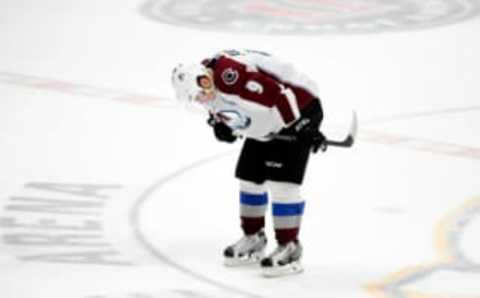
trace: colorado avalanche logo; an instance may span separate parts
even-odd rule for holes
[[[231,68],[228,68],[224,70],[221,75],[223,82],[227,85],[233,85],[238,81],[239,75],[238,71]]]
[[[217,114],[224,123],[231,128],[235,130],[236,129],[247,129],[251,124],[251,119],[247,116],[241,114],[237,111],[231,110],[222,110],[224,111],[219,111]]]

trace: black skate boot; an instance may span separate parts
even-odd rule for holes
[[[228,246],[224,251],[224,258],[225,256],[224,264],[229,267],[245,265],[249,264],[258,263],[264,256],[264,251],[267,244],[267,239],[265,234],[263,230],[261,230],[255,234],[251,235],[245,235],[238,241],[232,245]]]
[[[278,245],[276,249],[269,255],[261,261],[261,266],[263,270],[263,275],[267,277],[275,277],[298,273],[302,272],[303,268],[300,261],[302,254],[303,248],[299,242],[292,241],[284,245]]]

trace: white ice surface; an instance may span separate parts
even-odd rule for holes
[[[480,58],[480,20],[415,32],[346,36],[293,36],[237,35],[193,30],[154,23],[136,12],[140,1],[5,0],[0,3],[0,298],[221,297],[480,297]],[[312,157],[303,191],[307,204],[301,235],[305,249],[303,274],[281,279],[263,279],[257,267],[234,269],[222,267],[221,250],[239,237],[237,185],[232,175],[240,146],[216,143],[204,117],[183,111],[173,103],[169,77],[172,66],[183,60],[196,60],[225,48],[252,48],[271,52],[292,62],[317,80],[326,112],[325,131],[333,137],[342,136],[354,108],[360,119],[358,142],[352,150],[332,149]],[[39,209],[55,200],[78,207]],[[273,241],[271,219],[267,221],[268,234]]]

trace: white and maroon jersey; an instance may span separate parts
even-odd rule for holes
[[[214,82],[218,92],[216,98],[208,104],[209,111],[234,130],[236,134],[259,140],[268,140],[268,134],[276,133],[283,128],[287,127],[300,118],[300,111],[314,100],[318,100],[317,87],[309,78],[295,70],[292,65],[279,60],[267,54],[254,51],[226,51],[218,54],[212,59],[204,61],[205,65],[213,70],[214,76]]]

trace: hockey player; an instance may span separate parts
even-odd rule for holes
[[[236,168],[235,175],[239,180],[240,200],[240,220],[244,236],[238,241],[226,248],[224,252],[225,264],[231,266],[260,262],[265,276],[276,276],[303,271],[300,261],[302,254],[302,246],[298,237],[305,203],[300,191],[310,153],[326,149],[325,136],[318,130],[323,118],[323,113],[316,86],[310,79],[297,71],[291,65],[263,52],[230,50],[221,52],[203,62],[185,66],[181,64],[174,69],[172,75],[172,83],[178,99],[184,102],[201,105],[207,109],[210,116],[207,122],[213,127],[215,137],[222,142],[232,143],[241,138],[245,139]],[[274,251],[265,257],[264,252],[267,242],[264,230],[265,217],[270,195],[272,203],[273,222],[276,240],[278,245]]]

